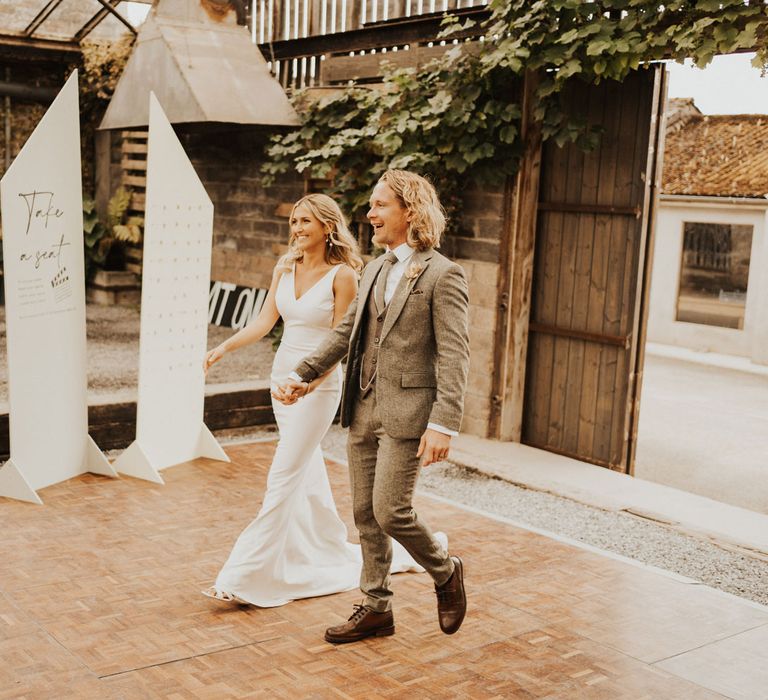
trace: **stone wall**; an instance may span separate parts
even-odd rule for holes
[[[492,385],[497,309],[497,295],[499,248],[503,224],[504,198],[503,189],[485,189],[470,187],[464,192],[463,199],[462,221],[458,233],[453,235],[447,240],[443,251],[463,266],[468,279],[470,302],[470,369],[462,431],[480,437],[487,437],[492,401]]]
[[[499,241],[501,237],[503,208],[503,188],[482,188],[472,185],[464,191],[462,198],[463,204],[458,232],[453,234],[446,240],[443,251],[452,258],[457,258],[495,263],[499,260]]]
[[[470,367],[462,428],[462,432],[486,438],[488,432],[492,395],[492,385],[496,314],[496,288],[498,273],[498,264],[462,259],[457,259],[466,272],[469,287],[470,307],[469,311]]]

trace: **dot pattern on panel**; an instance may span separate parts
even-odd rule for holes
[[[211,207],[200,204],[178,203],[152,206],[148,212],[144,246],[141,345],[142,368],[141,383],[156,382],[159,374],[168,379],[179,379],[200,368],[207,341],[207,309],[211,254]]]

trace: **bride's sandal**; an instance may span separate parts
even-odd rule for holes
[[[232,602],[242,604],[246,604],[248,603],[235,595],[226,591],[219,590],[214,586],[212,586],[207,589],[200,592],[205,596],[217,600],[225,602]]]

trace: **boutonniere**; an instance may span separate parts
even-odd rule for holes
[[[424,268],[423,264],[413,261],[409,265],[405,273],[405,277],[409,280],[413,280],[417,278]]]

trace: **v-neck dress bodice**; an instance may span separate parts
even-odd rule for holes
[[[283,320],[284,327],[281,342],[273,362],[272,383],[283,383],[290,373],[303,358],[320,344],[332,327],[335,307],[333,289],[334,280],[340,266],[336,264],[298,298],[295,294],[295,267],[290,271],[283,273],[278,283],[275,300],[277,308]],[[341,370],[337,367],[316,391],[339,391],[341,384]]]

